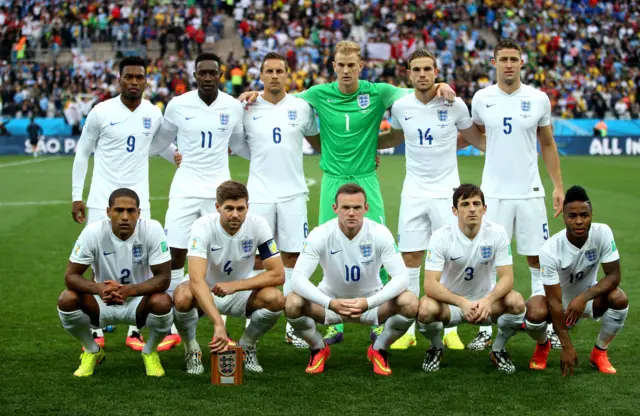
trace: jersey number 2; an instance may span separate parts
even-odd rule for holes
[[[121,273],[120,283],[124,285],[125,284],[129,284],[131,283],[129,279],[131,273],[129,269],[123,269],[122,268]]]

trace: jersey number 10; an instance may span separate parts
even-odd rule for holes
[[[352,281],[353,282],[357,282],[360,280],[361,274],[359,266],[352,266],[350,269],[346,264],[345,266],[345,276],[346,282]]]

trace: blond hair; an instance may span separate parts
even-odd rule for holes
[[[359,44],[352,41],[344,40],[337,43],[335,50],[335,54],[342,53],[340,54],[346,55],[350,54],[355,53],[361,58],[361,48]]]

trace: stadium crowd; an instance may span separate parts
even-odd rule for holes
[[[470,104],[474,92],[496,81],[491,62],[493,44],[498,37],[514,37],[525,47],[523,81],[543,90],[550,96],[554,116],[566,118],[639,118],[640,110],[637,98],[640,84],[640,35],[637,1],[624,2],[585,0],[542,1],[456,1],[436,2],[431,0],[281,1],[262,0],[214,1],[123,1],[119,2],[31,0],[22,2],[0,1],[0,66],[0,91],[3,115],[8,117],[59,116],[71,105],[84,113],[93,103],[113,96],[117,92],[114,61],[94,62],[82,55],[95,42],[110,42],[115,50],[134,47],[144,56],[149,42],[159,42],[160,58],[151,62],[148,69],[150,81],[146,97],[163,108],[171,97],[191,89],[193,59],[204,43],[216,42],[224,33],[223,12],[233,18],[245,50],[222,57],[226,63],[222,89],[236,96],[245,89],[259,89],[259,62],[267,52],[274,50],[286,56],[292,72],[290,91],[300,91],[312,85],[335,80],[331,62],[333,45],[347,37],[363,43],[367,63],[361,78],[407,86],[406,58],[413,51],[424,47],[437,52],[441,76]],[[73,65],[68,66],[33,63],[32,58],[39,47],[55,54],[59,48],[76,48]]]

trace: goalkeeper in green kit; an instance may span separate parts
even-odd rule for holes
[[[397,100],[413,90],[399,88],[387,83],[375,83],[359,80],[359,76],[364,64],[360,55],[361,50],[359,44],[351,41],[341,41],[336,45],[333,66],[339,81],[326,84],[316,85],[297,95],[309,103],[315,110],[320,120],[320,143],[309,143],[317,150],[321,151],[320,167],[324,173],[321,182],[319,214],[319,225],[336,217],[333,206],[338,188],[347,183],[355,183],[363,187],[366,193],[369,210],[365,217],[385,225],[384,205],[376,170],[375,158],[377,154],[379,127],[385,112]],[[328,327],[324,337],[325,342],[330,345],[343,341],[343,324]],[[447,84],[439,84],[438,95],[452,102],[456,94]],[[243,94],[239,99],[248,98],[251,103],[257,96],[257,92]],[[387,283],[389,277],[383,268],[380,275],[383,284]],[[371,337],[375,337],[381,328],[376,328]]]

